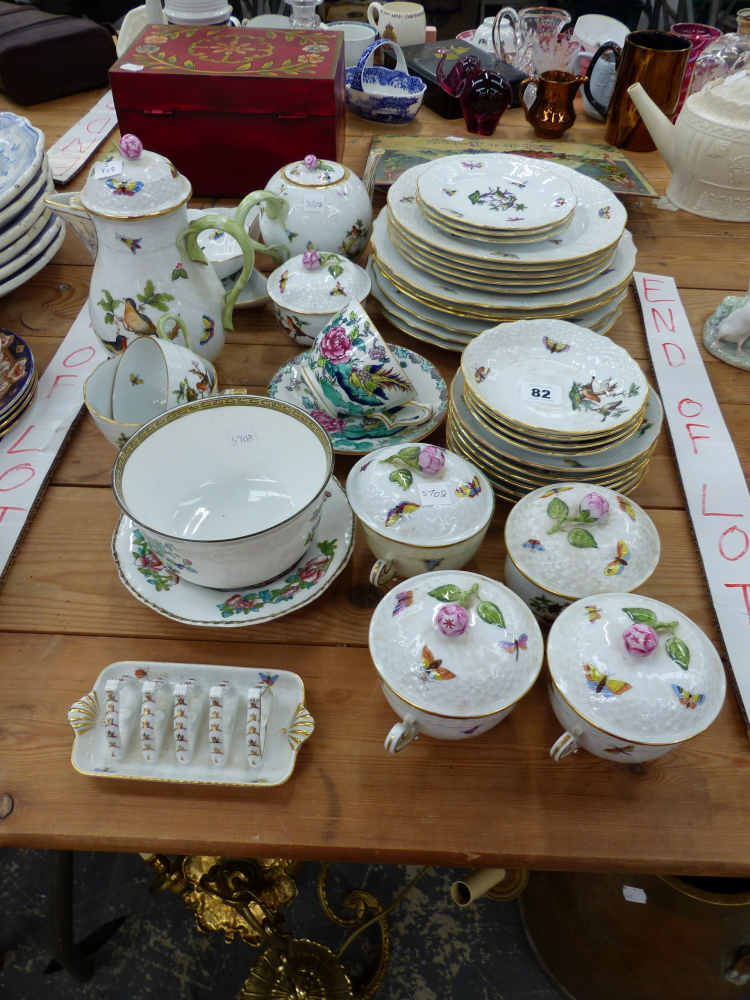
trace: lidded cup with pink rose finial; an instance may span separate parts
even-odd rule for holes
[[[716,719],[724,701],[726,686],[724,669],[716,649],[704,632],[680,611],[652,598],[626,592],[601,592],[574,602],[561,613],[550,629],[546,650],[550,676],[549,695],[555,715],[565,731],[549,751],[557,761],[582,748],[605,760],[630,764],[656,759],[706,729]]]
[[[530,493],[515,505],[506,521],[505,534],[506,550],[505,583],[523,598],[541,622],[549,624],[572,602],[587,595],[609,591],[637,590],[652,575],[659,561],[660,543],[656,527],[645,511],[625,495],[599,485],[566,482],[540,488]],[[633,643],[640,641],[648,646],[649,637],[633,633]]]
[[[484,576],[460,570],[442,570],[411,577],[388,593],[375,610],[370,625],[369,646],[385,698],[402,721],[393,726],[384,744],[394,754],[420,733],[440,739],[464,739],[480,735],[498,724],[531,688],[541,668],[544,646],[539,626],[527,605],[503,584]]]
[[[274,304],[275,315],[279,324],[295,342],[303,346],[311,346],[319,333],[341,309],[353,300],[364,301],[370,293],[371,281],[365,271],[342,255],[309,249],[302,254],[288,260],[271,274],[267,282],[268,293]]]
[[[369,546],[376,559],[369,578],[376,587],[395,577],[405,578],[428,571],[460,569],[474,557],[486,535],[494,510],[494,492],[482,472],[461,456],[432,444],[422,442],[405,445],[392,445],[363,456],[353,467],[347,479],[347,494],[350,505],[359,519]]]

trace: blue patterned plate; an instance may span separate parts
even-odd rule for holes
[[[30,348],[24,340],[13,332],[0,328],[0,420],[5,411],[12,407],[16,401],[30,385],[34,375],[34,359]]]
[[[40,130],[33,127],[27,119],[9,112],[1,112],[0,117],[0,207],[4,207],[14,199],[37,173],[42,162],[44,151],[44,135]]]
[[[433,415],[429,420],[416,426],[389,428],[381,421],[375,418],[349,416],[345,417],[333,417],[319,409],[319,405],[309,389],[303,375],[301,363],[306,354],[298,355],[285,364],[272,379],[267,391],[268,397],[281,399],[310,413],[328,433],[336,453],[362,455],[386,445],[412,442],[426,438],[443,420],[446,414],[448,395],[447,387],[438,370],[425,359],[409,349],[394,345],[388,345],[416,389],[418,394],[415,401],[432,405]],[[397,407],[388,412],[395,415],[401,408]]]

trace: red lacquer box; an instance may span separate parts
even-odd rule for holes
[[[138,135],[146,148],[169,157],[192,184],[195,195],[241,197],[264,186],[276,170],[311,153],[323,159],[341,160],[343,154],[345,101],[343,33],[322,31],[291,31],[226,27],[152,26],[145,29],[109,72],[121,132]]]

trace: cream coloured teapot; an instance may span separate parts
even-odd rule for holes
[[[46,201],[55,211],[71,219],[73,228],[96,258],[89,291],[89,313],[95,333],[112,356],[120,353],[139,335],[156,335],[159,322],[169,339],[182,343],[212,362],[224,345],[226,329],[232,329],[233,305],[253,270],[256,250],[262,249],[281,264],[289,254],[284,247],[262,247],[248,236],[243,220],[251,206],[262,200],[269,215],[283,217],[289,208],[284,199],[267,192],[257,192],[244,199],[233,220],[217,213],[188,222],[186,204],[192,193],[190,183],[165,156],[144,150],[139,140],[133,135],[123,137],[118,147],[92,166],[83,191],[67,195],[51,195]],[[197,243],[198,234],[207,230],[227,232],[237,241],[243,253],[243,270],[228,294]]]
[[[723,221],[750,222],[750,76],[742,71],[723,80],[712,81],[701,91],[689,96],[674,126],[654,103],[640,83],[633,84],[628,91],[653,139],[673,173],[666,194],[670,202],[690,213]]]

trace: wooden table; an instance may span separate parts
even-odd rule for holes
[[[543,678],[503,724],[477,739],[455,743],[423,738],[395,758],[385,752],[382,740],[395,719],[380,691],[367,647],[367,575],[373,559],[360,535],[350,565],[319,601],[275,622],[230,631],[182,626],[143,607],[119,583],[109,549],[119,512],[108,486],[114,451],[86,416],[71,439],[0,593],[0,793],[10,793],[15,808],[0,824],[0,846],[139,851],[581,870],[750,875],[750,744],[732,693],[715,725],[684,748],[650,765],[609,763],[584,753],[555,764],[547,750],[561,730],[549,706]],[[70,765],[72,735],[65,714],[107,663],[125,659],[205,662],[297,671],[303,677],[317,727],[287,784],[274,789],[176,786],[82,777]],[[698,338],[706,317],[725,294],[747,290],[750,228],[662,210],[631,198],[626,201],[640,270],[674,275]],[[673,604],[696,621],[721,647],[666,430],[635,499],[650,511],[662,538],[662,562],[642,592]],[[70,233],[54,262],[0,303],[0,324],[26,336],[43,368],[86,300],[92,260]],[[279,367],[297,351],[267,310],[239,313],[217,365],[223,385],[248,385],[261,394]],[[750,462],[748,391],[750,376],[703,353],[710,376],[745,469]],[[93,104],[98,94],[88,93],[29,109],[16,109],[45,130],[50,144]],[[637,308],[632,298],[611,334],[650,373],[649,357]],[[500,506],[483,548],[469,568],[500,579],[504,560],[502,529],[509,507]],[[371,315],[389,340],[410,345],[452,377],[459,355],[413,341],[389,327],[371,302]],[[372,132],[385,131],[349,117],[345,163],[361,173]],[[464,134],[463,122],[446,122],[423,109],[412,129],[425,134]],[[662,192],[669,172],[657,152],[632,157]],[[532,138],[519,110],[504,117],[497,137]],[[601,142],[602,127],[582,116],[567,138]],[[338,457],[335,471],[343,482],[352,462]]]

